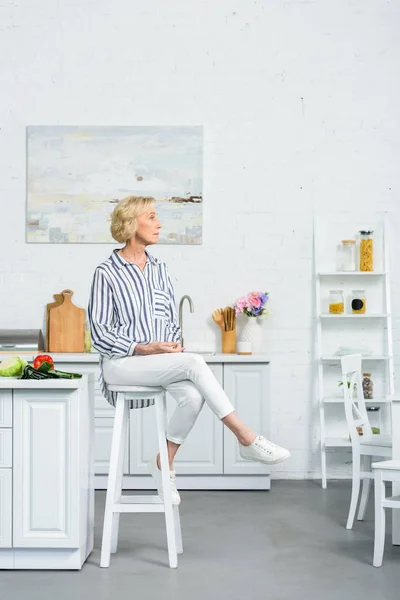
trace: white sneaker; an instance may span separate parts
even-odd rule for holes
[[[272,465],[283,461],[290,457],[290,451],[271,442],[262,436],[257,436],[253,443],[248,446],[245,446],[239,443],[239,449],[241,457],[247,460],[252,460]]]
[[[150,460],[147,465],[148,470],[155,480],[158,492],[159,497],[164,501],[162,486],[162,476],[161,471],[158,467],[157,462],[157,456]],[[175,482],[175,470],[171,471],[170,469],[170,481],[172,497],[172,505],[179,505],[181,500],[179,493],[177,490]]]

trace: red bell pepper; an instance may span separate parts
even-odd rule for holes
[[[53,359],[50,355],[46,354],[42,354],[37,356],[36,356],[33,362],[33,368],[38,369],[43,362],[46,362],[51,364],[51,365],[50,369],[54,369],[54,363]]]

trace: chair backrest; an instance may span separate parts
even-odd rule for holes
[[[361,427],[364,435],[373,435],[366,408],[362,384],[362,376],[361,372],[362,358],[361,354],[341,356],[341,364],[343,383],[343,387],[345,410],[346,419],[352,444],[356,446],[360,446],[360,436],[357,427]]]

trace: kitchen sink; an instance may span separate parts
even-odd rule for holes
[[[216,352],[214,351],[208,351],[192,349],[185,349],[185,352],[192,353],[194,353],[202,355],[207,355],[211,356],[216,354]]]

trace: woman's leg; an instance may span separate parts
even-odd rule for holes
[[[126,357],[119,359],[104,359],[104,379],[108,383],[134,385],[159,385],[164,387],[178,400],[178,406],[172,418],[168,430],[168,450],[172,462],[180,444],[184,441],[195,422],[205,400],[216,415],[234,434],[242,445],[250,445],[257,435],[240,420],[225,392],[204,360],[200,355],[188,353],[177,353],[175,354],[164,354]],[[190,394],[191,401],[186,404],[185,397],[186,393]]]

